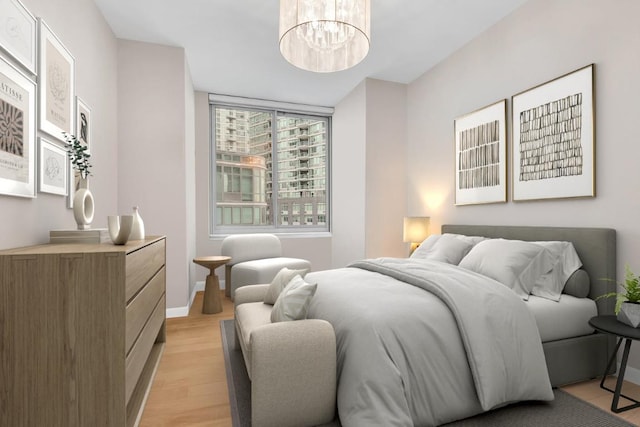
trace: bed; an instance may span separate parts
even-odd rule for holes
[[[309,273],[304,280],[319,283],[309,308],[309,317],[328,320],[336,331],[338,370],[338,410],[342,426],[372,426],[439,425],[522,400],[549,400],[553,398],[551,387],[592,378],[600,375],[614,347],[614,340],[586,328],[554,328],[552,315],[544,314],[537,320],[533,312],[550,313],[556,306],[533,298],[525,302],[510,289],[494,280],[449,264],[428,260],[383,258],[356,262],[347,268]],[[574,298],[574,304],[584,315],[613,313],[613,301],[604,299],[593,302],[596,297],[615,289],[615,282],[596,280],[605,277],[615,279],[615,231],[611,229],[443,225],[442,233],[526,241],[559,240],[572,242],[585,270],[592,279],[587,299]],[[548,324],[539,331],[540,318]]]

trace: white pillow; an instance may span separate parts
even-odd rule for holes
[[[564,288],[567,281],[572,274],[582,266],[580,259],[572,243],[564,241],[540,241],[536,242],[531,242],[546,248],[550,253],[553,260],[553,266],[552,271],[541,276],[536,282],[531,292],[534,295],[555,301],[559,301]]]
[[[530,242],[516,240],[496,239],[488,239],[479,243],[462,259],[459,266],[491,278],[510,288],[523,299],[527,300],[534,285],[541,275],[550,272],[553,266],[551,254],[543,247]]]
[[[306,282],[297,274],[280,294],[277,299],[271,312],[271,323],[286,321],[301,320],[307,318],[307,313],[311,300],[315,293],[317,288],[317,284],[310,284]]]
[[[429,236],[413,253],[410,258],[434,260],[456,265],[459,264],[460,260],[470,251],[473,246],[481,241],[486,240],[486,238],[477,236],[468,236],[450,233],[446,233],[441,235],[437,234]]]
[[[280,270],[276,275],[272,281],[265,295],[264,300],[264,304],[275,304],[278,297],[282,291],[290,282],[294,276],[299,275],[303,278],[309,270],[307,269],[293,270],[285,267]]]
[[[450,234],[445,234],[440,236],[433,244],[429,244],[428,248],[418,252],[422,245],[411,255],[411,258],[434,260],[451,264],[457,265],[460,261],[471,249],[473,244]]]

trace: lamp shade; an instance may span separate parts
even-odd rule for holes
[[[420,243],[428,237],[429,222],[430,218],[428,217],[405,217],[403,227],[403,241],[409,243]]]
[[[366,57],[370,44],[370,0],[280,0],[279,44],[281,53],[288,62],[301,69],[316,72],[331,72],[340,71],[354,66]]]

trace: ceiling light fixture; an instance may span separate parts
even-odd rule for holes
[[[332,72],[344,70],[356,65],[366,57],[370,44],[370,0],[280,0],[280,15],[279,38],[280,51],[286,60],[298,68],[315,72]]]

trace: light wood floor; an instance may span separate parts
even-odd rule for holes
[[[233,303],[223,295],[223,312],[215,315],[205,315],[201,313],[203,292],[198,292],[188,317],[167,319],[167,342],[145,409],[140,425],[144,427],[179,426],[197,426],[230,427],[231,421],[220,332],[219,320],[233,318]],[[609,412],[612,394],[599,388],[599,379],[588,382],[567,386],[564,390]],[[640,407],[617,415],[640,427]],[[640,386],[625,382],[623,393],[640,399]],[[610,388],[614,388],[614,378],[609,378],[607,383]],[[620,404],[624,405],[630,403],[622,398]]]

